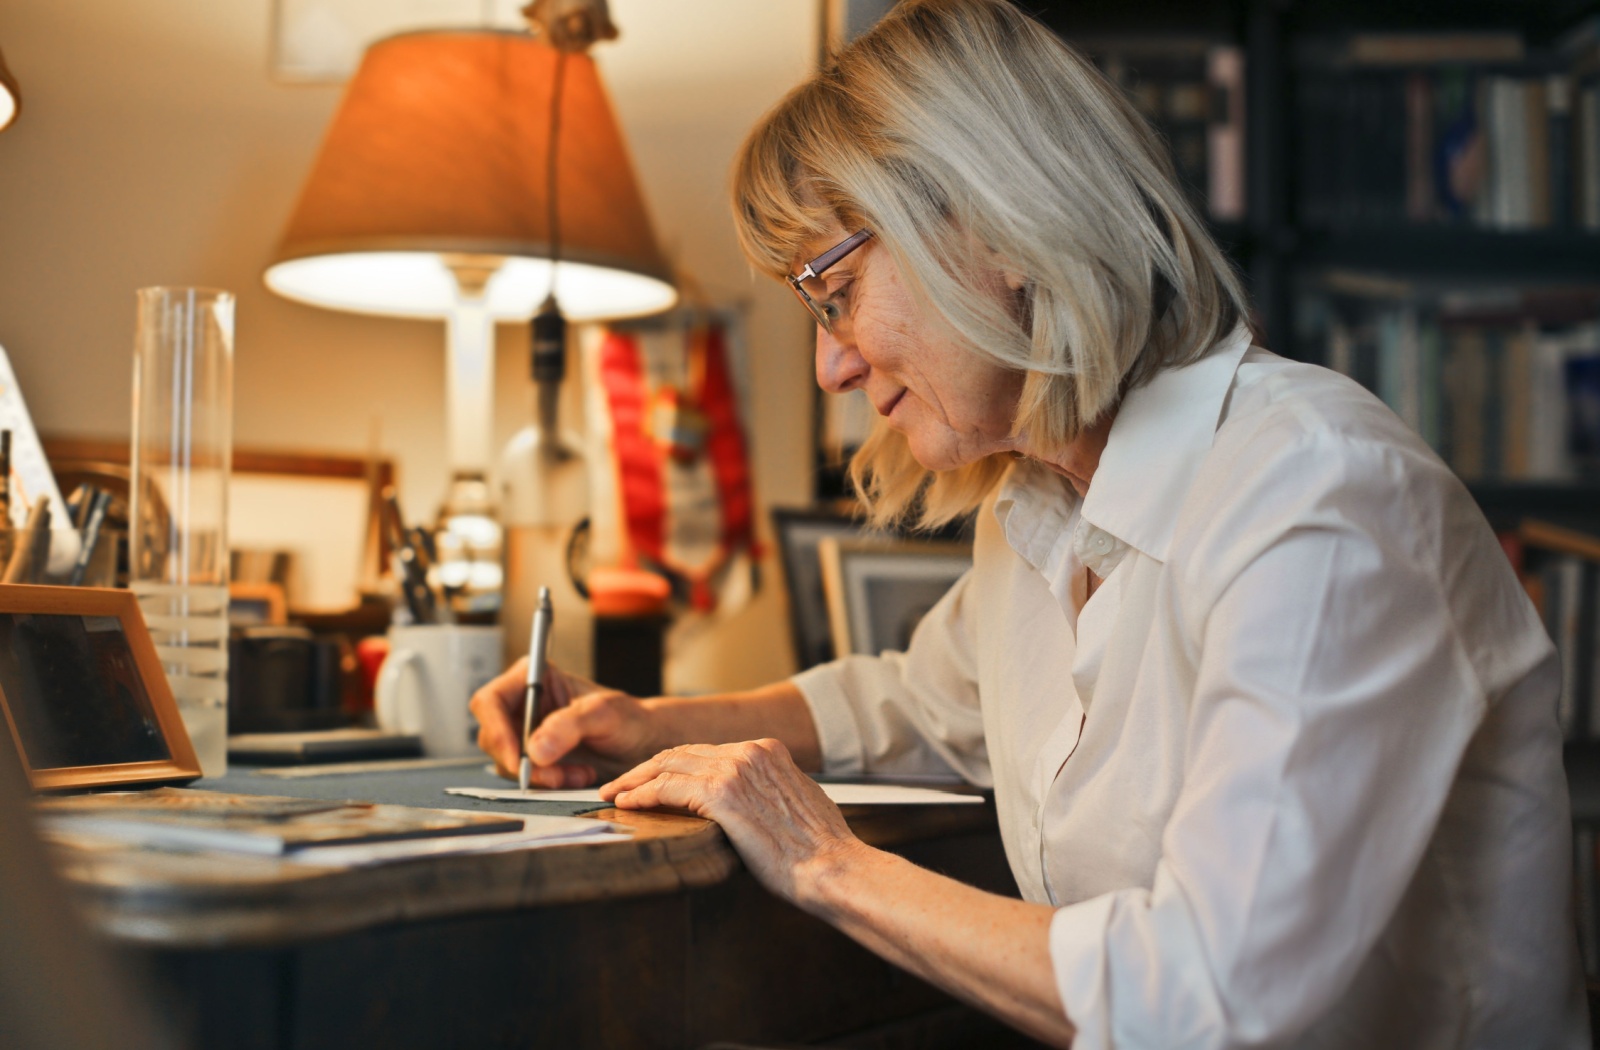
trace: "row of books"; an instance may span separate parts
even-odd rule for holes
[[[1335,274],[1303,303],[1310,342],[1302,355],[1321,362],[1372,389],[1465,480],[1563,480],[1600,473],[1600,308],[1600,289],[1421,291],[1398,281],[1397,296],[1384,295],[1387,284],[1371,289]]]
[[[1217,222],[1241,221],[1245,216],[1245,57],[1242,48],[1201,38],[1074,38],[1112,83],[1118,85],[1140,113],[1159,130],[1169,146],[1180,179]]]
[[[1570,554],[1524,555],[1523,580],[1561,657],[1562,685],[1559,713],[1566,740],[1600,740],[1600,562]]]
[[[1302,49],[1296,124],[1298,203],[1304,224],[1333,229],[1409,224],[1458,223],[1499,230],[1600,230],[1600,88],[1590,47],[1574,43],[1539,55],[1528,55],[1519,38],[1505,34],[1405,36],[1405,46],[1375,47],[1380,41],[1360,37],[1341,46],[1311,44]]]

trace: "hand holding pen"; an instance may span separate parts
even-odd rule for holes
[[[548,652],[538,687],[531,737],[521,732],[527,709],[528,658],[524,657],[475,692],[469,706],[478,724],[478,745],[493,761],[498,775],[517,782],[521,757],[526,754],[533,766],[529,785],[552,789],[578,789],[618,775],[671,744],[684,742],[682,732],[662,724],[652,710],[653,704],[567,671],[550,661]]]

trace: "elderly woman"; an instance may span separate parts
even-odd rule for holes
[[[1585,1015],[1569,910],[1569,837],[1552,646],[1470,495],[1418,438],[1355,383],[1252,346],[1239,284],[1180,191],[1159,139],[1087,62],[1002,0],[909,2],[781,103],[748,138],[734,176],[735,212],[745,250],[758,268],[789,281],[817,323],[817,381],[828,391],[863,390],[884,418],[852,469],[874,519],[936,523],[977,508],[973,568],[924,619],[905,653],[843,659],[749,694],[639,700],[562,676],[564,701],[528,741],[541,784],[573,787],[633,765],[602,789],[620,808],[679,806],[715,819],[764,885],[896,963],[1044,1039],[1081,1046],[1521,1047],[1586,1045]],[[992,789],[1020,900],[988,895],[861,844],[805,771],[957,774]],[[516,668],[474,698],[486,751],[514,769],[522,671]]]

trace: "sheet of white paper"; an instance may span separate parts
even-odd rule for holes
[[[525,821],[523,831],[452,836],[362,844],[309,848],[286,855],[285,859],[305,865],[347,868],[365,866],[424,856],[521,850],[592,842],[602,838],[632,835],[632,829],[608,822],[585,818],[505,813],[496,815],[512,817]]]
[[[446,794],[492,801],[531,802],[557,801],[562,802],[602,802],[597,789],[556,790],[550,789],[530,789],[526,791],[508,788],[450,787],[445,789]]]
[[[924,804],[982,804],[985,800],[981,795],[965,794],[928,788],[874,783],[825,783],[820,785],[829,798],[839,805]]]
[[[820,785],[829,798],[839,805],[941,804],[983,803],[983,796],[957,793],[926,788],[885,784],[825,783]],[[561,790],[545,790],[531,789],[525,792],[515,789],[460,787],[445,789],[449,794],[495,801],[546,801],[601,802],[598,789]]]

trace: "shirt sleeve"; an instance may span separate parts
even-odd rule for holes
[[[791,679],[805,697],[818,730],[826,774],[958,775],[972,785],[992,785],[979,707],[969,606],[970,571],[962,576],[920,622],[905,653],[887,651],[878,656],[852,655],[805,671]]]
[[[1211,501],[1203,539],[1189,552],[1205,563],[1190,573],[1178,567],[1181,634],[1192,640],[1194,677],[1184,787],[1166,827],[1152,887],[1116,891],[1057,910],[1048,934],[1055,976],[1067,1016],[1079,1028],[1078,1050],[1113,1046],[1220,1047],[1284,1045],[1305,1032],[1348,988],[1397,909],[1437,824],[1461,759],[1489,702],[1451,612],[1451,585],[1438,570],[1437,536],[1414,497],[1419,456],[1381,447],[1333,449],[1308,446],[1234,470],[1231,488]],[[1505,575],[1507,585],[1488,588],[1501,602],[1525,601],[1478,516],[1477,572]]]

